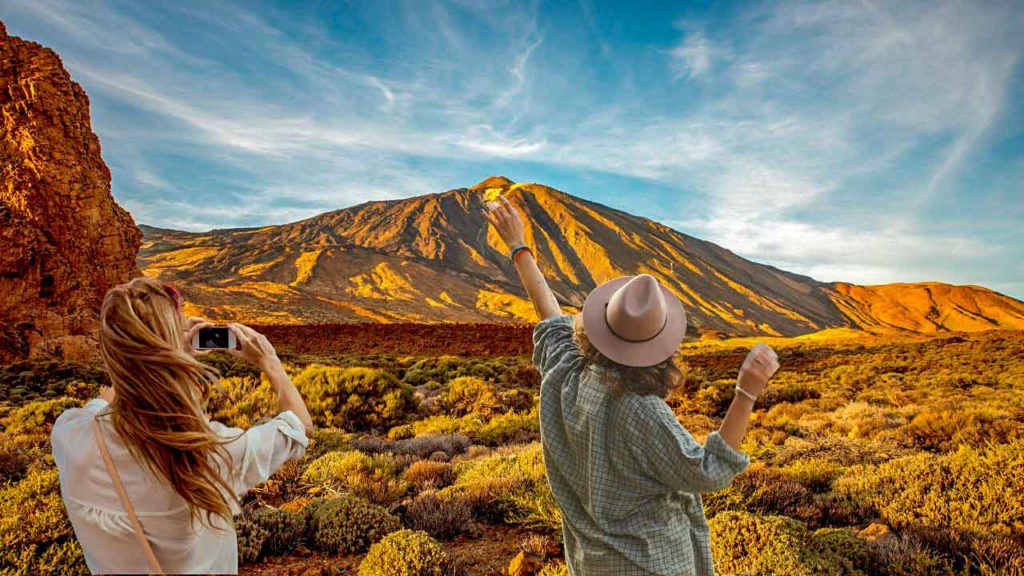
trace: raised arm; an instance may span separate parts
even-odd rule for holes
[[[538,266],[531,249],[515,251],[513,261],[520,279],[532,302],[540,320],[562,315],[561,308]],[[518,210],[502,195],[499,201],[489,203],[489,210],[483,210],[483,215],[496,229],[511,253],[521,247],[527,247],[521,219]]]
[[[719,430],[721,437],[732,447],[738,450],[745,434],[756,398],[762,394],[769,380],[779,367],[778,357],[772,349],[764,344],[757,344],[750,352],[741,367],[737,381],[734,397]]]

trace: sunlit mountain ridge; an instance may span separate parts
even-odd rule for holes
[[[487,199],[503,193],[522,211],[528,241],[562,303],[578,308],[594,285],[623,274],[652,273],[683,300],[695,331],[794,336],[831,328],[846,327],[874,332],[905,331],[925,333],[1003,328],[1024,329],[1024,303],[982,287],[928,283],[869,286],[824,282],[747,260],[726,249],[648,220],[538,184],[516,183],[498,175],[471,187],[399,200],[370,202],[285,225],[191,233],[146,227],[138,265],[146,274],[178,284],[186,292],[192,311],[213,318],[265,323],[534,321],[533,310],[519,286],[505,246],[479,214]]]

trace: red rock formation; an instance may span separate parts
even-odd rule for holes
[[[81,86],[73,81],[55,52],[38,44],[9,35],[0,22],[0,361],[7,361],[34,352],[46,352],[73,357],[89,353],[89,333],[95,326],[96,312],[106,290],[138,273],[135,260],[142,237],[131,216],[112,198],[110,172],[102,159],[99,140],[91,129],[88,98]]]

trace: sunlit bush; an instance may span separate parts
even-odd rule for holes
[[[356,450],[342,452],[330,452],[310,463],[303,474],[303,480],[311,484],[325,484],[381,504],[389,504],[398,500],[408,491],[409,485],[398,477],[401,471],[401,465],[391,453],[369,455]]]
[[[361,368],[340,368],[313,364],[307,367],[294,378],[294,383],[302,394],[315,421],[319,425],[341,428],[348,430],[363,430],[373,428],[389,428],[399,423],[410,413],[416,410],[412,387],[399,381],[393,374],[379,369]]]
[[[87,572],[80,547],[76,540],[59,491],[58,473],[51,463],[36,462],[20,482],[9,484],[0,490],[0,574],[10,574],[41,575],[79,573]]]
[[[1024,441],[981,449],[963,446],[955,452],[945,455],[919,454],[876,466],[856,466],[835,482],[836,490],[872,507],[889,524],[898,527],[926,526],[985,532],[1001,536],[1024,537],[1024,474],[1019,473],[1024,467]]]
[[[388,535],[372,546],[360,565],[358,575],[363,576],[445,576],[449,562],[448,556],[441,545],[424,532],[411,530],[401,530]]]
[[[534,410],[526,413],[510,412],[503,414],[496,415],[488,421],[475,433],[474,438],[482,443],[494,446],[506,444],[529,442],[535,440],[539,437],[539,413]]]
[[[743,512],[724,512],[709,519],[711,546],[716,567],[723,573],[746,573],[794,576],[842,575],[855,574],[854,569],[849,560],[841,557],[827,557],[802,523],[782,516],[759,516]]]
[[[478,378],[470,376],[464,376],[448,381],[447,390],[442,398],[443,404],[448,411],[457,415],[463,415],[472,413],[489,416],[499,412],[501,408],[494,385]]]
[[[7,434],[12,436],[26,434],[49,435],[53,424],[63,411],[69,408],[77,407],[82,403],[77,400],[63,397],[53,399],[29,402],[16,409],[3,419],[2,423]]]

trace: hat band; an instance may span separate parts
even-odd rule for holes
[[[667,326],[668,318],[668,314],[666,314],[663,324],[657,332],[648,338],[640,339],[631,339],[623,336],[617,332],[608,320],[607,313],[608,303],[605,303],[605,312],[604,317],[605,323],[612,335],[621,340],[631,343],[642,343],[650,341],[660,336]]]

